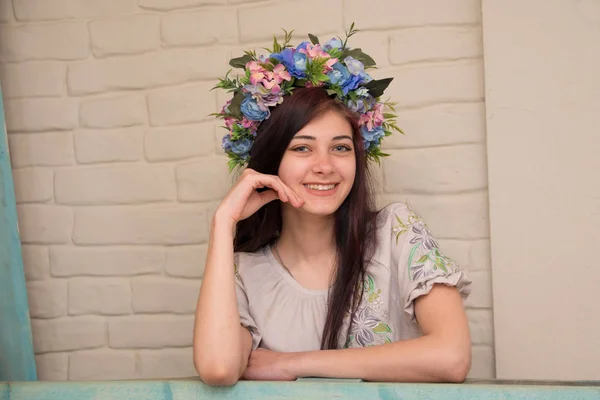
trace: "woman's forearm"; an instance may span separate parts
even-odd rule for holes
[[[248,334],[241,326],[237,305],[234,274],[233,241],[233,226],[226,221],[221,221],[215,216],[212,223],[205,270],[196,311],[194,334],[194,362],[201,379],[207,383],[225,385],[234,383],[242,374],[247,362],[247,354],[250,346],[246,343]]]
[[[371,381],[408,382],[463,382],[470,368],[471,357],[470,344],[460,340],[449,342],[442,337],[430,336],[424,336],[419,338],[371,347],[296,353],[292,354],[288,360],[287,367],[294,376],[303,377],[356,378]]]

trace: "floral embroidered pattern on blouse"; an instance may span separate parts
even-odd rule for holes
[[[396,236],[396,243],[398,243],[400,237],[409,231],[414,235],[409,242],[413,245],[410,251],[408,261],[408,274],[411,281],[421,278],[428,278],[435,275],[440,275],[439,271],[443,271],[445,275],[455,272],[458,268],[454,261],[442,254],[436,241],[429,230],[423,219],[411,210],[407,222],[402,221],[396,214],[397,225],[391,229]]]
[[[344,347],[346,348],[355,347],[363,347],[377,345],[391,342],[390,334],[393,332],[389,325],[384,322],[388,316],[387,312],[380,297],[381,289],[376,289],[373,278],[367,274],[364,287],[363,299],[356,312],[352,317],[352,326]]]

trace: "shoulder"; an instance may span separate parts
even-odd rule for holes
[[[400,226],[404,225],[408,226],[418,221],[422,221],[422,218],[407,204],[399,202],[395,202],[387,205],[378,212],[377,222],[378,220],[378,229],[389,229],[389,227]]]
[[[244,274],[269,263],[268,258],[266,255],[266,248],[262,248],[254,252],[234,252],[234,264],[236,273]]]

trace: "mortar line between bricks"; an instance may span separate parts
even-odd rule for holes
[[[412,146],[400,147],[402,146],[395,147],[391,147],[383,146],[383,150],[390,151],[398,152],[406,150],[432,149],[458,147],[472,145],[480,145],[485,146],[485,140],[481,139],[483,140],[477,141],[471,141],[459,142],[444,144],[439,144],[416,146]]]

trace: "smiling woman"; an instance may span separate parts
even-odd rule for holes
[[[422,218],[405,204],[395,203],[376,211],[366,162],[384,155],[378,149],[392,114],[383,114],[378,84],[373,85],[361,62],[348,55],[343,62],[330,62],[334,55],[345,55],[342,44],[330,42],[324,46],[303,44],[296,49],[306,63],[305,72],[310,75],[311,60],[330,75],[319,85],[320,75],[306,76],[291,90],[296,81],[282,66],[296,54],[284,46],[285,57],[271,56],[269,60],[246,59],[247,79],[224,111],[229,132],[222,142],[234,165],[247,164],[239,180],[214,213],[205,272],[197,308],[194,338],[194,363],[203,382],[226,386],[240,379],[288,380],[309,376],[363,379],[377,381],[463,381],[470,367],[470,336],[462,300],[469,292],[470,280],[452,260],[444,256]],[[244,139],[252,145],[244,155],[231,150]],[[340,51],[325,52],[327,46]],[[366,61],[368,56],[353,53]]]

